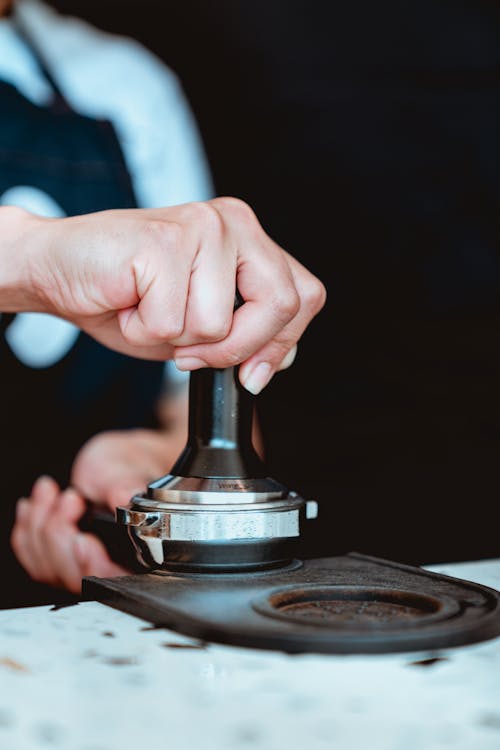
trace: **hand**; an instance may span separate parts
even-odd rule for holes
[[[142,429],[102,432],[93,437],[81,448],[74,461],[71,473],[71,484],[82,495],[89,500],[104,503],[113,510],[119,505],[128,503],[135,494],[143,492],[151,481],[167,474],[185,446],[187,435],[187,425],[183,424],[166,432]]]
[[[77,593],[81,592],[81,579],[87,576],[109,577],[125,575],[129,572],[111,560],[102,542],[96,536],[79,531],[78,522],[87,508],[84,498],[106,503],[113,510],[117,505],[128,502],[135,493],[144,491],[148,482],[168,472],[185,443],[185,431],[179,430],[171,434],[146,430],[132,430],[120,432],[106,432],[95,436],[85,444],[76,457],[72,471],[72,487],[63,491],[51,477],[41,477],[34,483],[30,499],[22,498],[17,503],[16,521],[11,536],[11,543],[17,558],[33,579]]]
[[[38,310],[65,317],[108,347],[142,358],[167,359],[174,357],[179,369],[190,370],[206,366],[221,368],[241,363],[240,381],[255,394],[262,389],[276,371],[290,364],[302,333],[327,300],[322,283],[266,234],[248,205],[235,198],[218,198],[211,201],[158,209],[113,210],[61,219],[44,219],[10,208],[2,241],[12,237],[12,223],[22,215],[22,230],[10,247],[2,273],[6,278],[0,288],[3,311]],[[236,286],[246,303],[233,313]],[[25,300],[20,308],[18,286],[24,286]]]
[[[11,545],[20,563],[34,580],[57,587],[64,588],[76,594],[81,593],[81,582],[83,577],[88,576],[109,577],[125,575],[129,572],[112,562],[102,542],[93,535],[80,533],[77,525],[86,508],[85,500],[77,491],[71,488],[62,491],[55,480],[47,476],[39,478],[34,484],[30,498],[22,498],[18,501],[16,509],[16,519],[11,536]]]

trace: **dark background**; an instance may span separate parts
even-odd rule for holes
[[[268,445],[270,473],[320,504],[320,516],[304,537],[304,554],[323,555],[352,549],[415,563],[499,556],[500,537],[494,520],[499,502],[498,459],[500,452],[499,261],[500,7],[497,2],[425,0],[406,2],[277,0],[85,1],[57,0],[53,5],[111,31],[131,35],[149,47],[177,72],[200,125],[218,193],[240,196],[251,204],[268,232],[323,280],[330,296],[326,307],[303,336],[295,366],[276,377],[258,401]]]

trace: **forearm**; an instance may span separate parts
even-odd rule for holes
[[[43,298],[38,289],[33,272],[36,264],[43,256],[43,242],[41,236],[46,234],[37,231],[38,227],[48,222],[20,208],[7,206],[0,208],[0,312],[47,311]]]

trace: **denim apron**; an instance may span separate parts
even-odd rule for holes
[[[91,435],[102,430],[155,426],[154,405],[162,385],[163,363],[144,361],[113,352],[80,331],[70,350],[51,366],[34,368],[21,363],[9,345],[5,335],[15,316],[3,315],[0,319],[0,405],[2,429],[0,461],[2,482],[2,495],[0,507],[0,608],[27,605],[56,600],[53,590],[30,581],[14,558],[9,541],[16,501],[20,495],[29,495],[34,480],[42,473],[52,474],[63,486],[67,483],[73,458],[80,447]],[[0,195],[17,186],[29,186],[42,191],[57,203],[68,216],[105,210],[133,208],[137,206],[131,181],[115,130],[110,122],[80,115],[70,107],[26,32],[18,28],[54,92],[49,106],[36,106],[11,85],[0,80]]]

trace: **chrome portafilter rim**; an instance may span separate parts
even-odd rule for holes
[[[251,502],[246,491],[204,491],[198,494],[190,490],[183,501],[182,491],[175,489],[171,498],[164,487],[161,499],[155,499],[151,485],[147,493],[136,495],[128,506],[116,508],[116,517],[118,522],[126,525],[141,562],[149,568],[164,570],[204,570],[235,571],[262,569],[288,564],[294,556],[300,533],[301,520],[312,515],[314,508],[295,492],[253,492]]]

